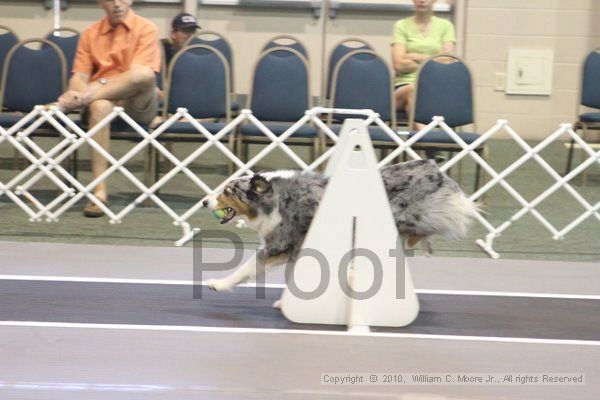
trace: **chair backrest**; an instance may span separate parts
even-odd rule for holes
[[[179,51],[174,57],[169,66],[166,96],[163,112],[163,116],[176,112],[177,108],[182,107],[187,108],[190,114],[196,118],[225,118],[230,121],[230,91],[229,80],[230,70],[226,59],[217,49],[207,45],[200,44],[186,47]]]
[[[332,76],[336,65],[343,56],[355,50],[359,50],[363,49],[372,50],[372,47],[366,42],[361,39],[355,38],[348,38],[350,39],[345,39],[340,42],[334,47],[329,56],[327,78],[326,83],[326,87],[324,91],[325,95],[325,99],[329,99],[331,95]],[[365,54],[357,54],[356,57],[369,57]]]
[[[583,65],[581,93],[581,104],[590,107],[600,109],[600,48],[590,53],[586,58]]]
[[[392,127],[396,126],[394,106],[392,73],[387,63],[373,50],[362,49],[353,51],[343,56],[337,64],[334,70],[332,80],[332,94],[328,104],[332,108],[361,109],[371,109],[380,114],[382,120],[391,122]],[[357,118],[365,118],[357,115],[330,115],[329,123],[332,119],[341,120],[352,117]]]
[[[234,62],[232,49],[228,40],[218,32],[206,30],[202,30],[197,35],[190,38],[183,47],[201,44],[209,46],[218,50],[224,56],[228,63],[230,72],[230,87],[232,91],[234,91],[233,62]],[[192,51],[199,53],[207,51],[203,48],[196,48]]]
[[[72,74],[72,69],[80,36],[80,34],[77,30],[69,28],[61,28],[59,29],[55,29],[51,31],[46,35],[45,39],[57,45],[63,53],[65,57],[67,65],[67,78],[70,78]]]
[[[66,90],[66,62],[63,54],[58,46],[44,39],[31,39],[19,43],[10,50],[7,56],[0,86],[0,107],[5,107],[11,111],[30,112],[35,105],[41,105],[53,102]],[[26,45],[37,43],[41,44],[39,49],[30,48]]]
[[[458,127],[474,123],[472,81],[469,69],[457,56],[441,54],[432,57],[422,65],[418,73],[415,94],[415,104],[412,110],[410,121],[411,128],[415,122],[429,124],[434,116],[443,116],[446,124],[452,127]],[[448,62],[450,58],[453,62]]]
[[[289,35],[277,35],[269,40],[263,47],[261,51],[263,52],[272,48],[279,47],[285,47],[293,49],[299,52],[304,58],[308,60],[309,58],[306,48],[303,43],[293,36]]]
[[[11,48],[19,42],[19,40],[15,33],[9,28],[5,26],[0,26],[0,77],[3,70],[4,63],[7,55]]]
[[[302,117],[307,109],[311,108],[310,81],[308,61],[302,54],[293,48],[283,47],[274,47],[262,52],[254,68],[252,86],[248,100],[248,106],[257,118],[272,121],[296,121]]]

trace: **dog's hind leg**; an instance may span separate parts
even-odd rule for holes
[[[425,236],[416,235],[412,236],[413,235],[406,237],[405,245],[407,249],[413,249],[421,240],[425,238]]]
[[[431,244],[428,237],[423,237],[423,238],[420,243],[421,250],[425,256],[429,257],[433,254],[433,250]]]
[[[256,255],[253,256],[229,275],[220,279],[211,279],[206,282],[206,285],[211,289],[217,291],[230,291],[237,285],[252,279],[259,275],[263,275],[266,269],[274,266],[283,264],[287,261],[287,257],[283,257],[279,256],[275,257],[263,257],[264,250],[258,249]]]
[[[429,256],[433,253],[431,245],[427,236],[416,235],[414,236],[407,236],[405,244],[407,249],[413,249],[416,245],[420,243],[420,248],[424,255]]]

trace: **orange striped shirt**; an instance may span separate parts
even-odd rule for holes
[[[142,65],[150,67],[155,72],[160,72],[160,49],[158,39],[158,31],[155,24],[129,10],[124,22],[112,27],[107,16],[88,28],[83,32],[80,38],[73,66],[73,73],[87,73],[90,77],[90,82],[103,77],[108,78],[127,71],[133,65]]]

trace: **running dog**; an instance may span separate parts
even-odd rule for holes
[[[285,171],[263,172],[229,181],[221,192],[207,197],[202,205],[212,211],[222,225],[241,218],[249,227],[257,232],[262,245],[261,264],[254,257],[226,277],[207,281],[208,288],[218,291],[231,290],[234,286],[253,278],[264,271],[256,271],[259,263],[266,268],[295,262],[328,181],[327,177],[317,173],[286,170]],[[440,235],[448,239],[457,239],[465,236],[477,206],[465,196],[457,184],[438,168],[433,160],[415,160],[389,166],[380,170],[398,231],[404,240],[406,247],[412,248],[419,242],[426,253],[430,253],[429,236]]]

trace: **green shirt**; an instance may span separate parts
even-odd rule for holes
[[[404,44],[407,53],[417,53],[432,56],[438,53],[444,43],[451,42],[456,42],[453,23],[448,20],[432,16],[431,23],[427,36],[423,36],[413,16],[396,22],[394,26],[392,44]],[[415,82],[417,73],[416,71],[411,73],[397,74],[395,81],[395,85]]]

